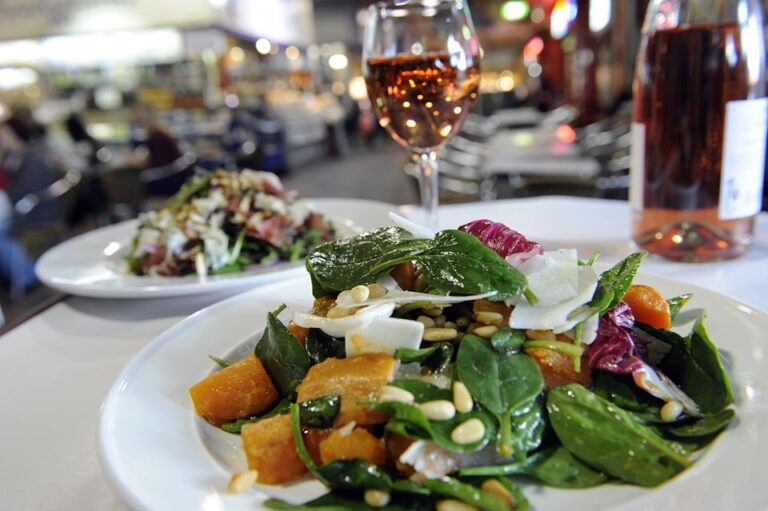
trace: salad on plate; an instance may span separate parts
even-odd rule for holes
[[[672,331],[672,321],[691,296],[663,297],[654,288],[633,282],[644,253],[634,253],[603,273],[593,267],[597,254],[583,261],[573,249],[549,250],[500,223],[482,219],[437,234],[393,214],[395,225],[314,248],[305,259],[315,301],[311,311],[296,311],[287,324],[279,319],[283,305],[268,315],[265,329],[252,354],[237,362],[213,358],[221,367],[189,389],[196,413],[211,425],[240,436],[249,470],[232,476],[227,489],[235,493],[249,490],[254,484],[288,484],[312,476],[327,486],[328,494],[302,505],[271,499],[265,506],[276,509],[352,509],[525,510],[529,503],[520,483],[574,489],[619,483],[648,487],[662,485],[690,466],[735,417],[730,379],[701,318],[683,334]]]
[[[273,173],[246,169],[235,172],[221,170],[195,176],[160,209],[142,215],[129,252],[125,258],[130,273],[138,275],[180,276],[194,274],[201,276],[242,271],[252,266],[267,265],[282,261],[294,262],[302,260],[311,249],[322,243],[336,238],[335,228],[327,218],[315,211],[309,202],[298,198],[295,192],[285,190],[277,176]]]

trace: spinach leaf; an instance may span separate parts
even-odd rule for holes
[[[329,358],[346,358],[345,342],[344,338],[330,336],[318,328],[311,328],[308,333],[306,343],[306,349],[312,364],[317,364]]]
[[[458,499],[479,509],[490,511],[509,511],[505,503],[500,499],[494,495],[477,488],[470,484],[464,483],[456,479],[448,477],[443,477],[439,479],[427,479],[422,485],[434,494],[444,497]]]
[[[427,401],[440,400],[452,400],[452,394],[450,390],[441,388],[433,384],[416,379],[406,378],[392,381],[389,385],[404,389],[414,395],[415,403],[422,403]]]
[[[601,372],[593,379],[592,391],[602,398],[615,404],[624,409],[632,412],[638,418],[644,422],[660,422],[660,412],[661,402],[636,386],[630,377],[625,377]]]
[[[291,401],[285,397],[267,410],[259,414],[253,416],[222,424],[221,429],[229,433],[236,434],[240,434],[243,426],[250,423],[257,422],[264,419],[278,415],[282,415],[289,412]]]
[[[349,490],[373,488],[380,489],[388,489],[392,487],[393,483],[389,475],[377,466],[367,461],[360,459],[339,459],[318,468],[317,471],[323,478],[332,490]]]
[[[666,430],[672,435],[685,438],[692,437],[699,437],[711,435],[718,433],[727,427],[735,417],[735,412],[731,409],[726,409],[719,412],[705,416],[702,418],[690,423],[670,428]]]
[[[491,338],[491,345],[497,352],[503,355],[513,355],[521,351],[526,339],[524,330],[514,330],[507,326],[502,326]]]
[[[313,294],[316,297],[352,288],[356,285],[373,283],[380,277],[387,273],[389,269],[397,264],[386,264],[392,260],[401,259],[422,251],[429,245],[430,240],[418,240],[410,239],[410,234],[396,226],[377,229],[354,237],[324,244],[312,250],[306,259],[306,266],[312,280]]]
[[[671,319],[674,319],[680,311],[685,305],[693,296],[691,293],[687,293],[668,299],[667,301],[670,311]]]
[[[403,511],[434,511],[433,499],[410,495],[406,498],[399,498],[395,494],[391,503],[382,508],[374,508],[366,504],[359,495],[352,494],[330,493],[304,504],[293,504],[277,499],[270,499],[264,502],[265,508],[287,511]]]
[[[496,352],[487,341],[470,334],[463,338],[457,355],[456,368],[459,378],[467,387],[474,399],[494,415],[499,422],[499,436],[497,440],[497,449],[504,457],[513,455],[512,416],[517,408],[525,403],[530,402],[544,390],[544,381],[539,367],[535,360],[526,354],[520,353],[508,356]],[[514,453],[522,457],[525,453]]]
[[[524,459],[527,452],[537,449],[541,443],[543,434],[546,427],[546,421],[543,405],[537,397],[532,400],[523,403],[512,411],[510,419],[510,442],[513,452],[517,454],[518,459]]]
[[[597,308],[600,313],[604,312],[619,303],[630,286],[642,260],[647,253],[643,251],[631,254],[611,268],[602,273],[598,282],[598,287],[595,295],[590,303],[591,306]]]
[[[547,407],[551,424],[563,446],[580,459],[599,470],[624,481],[642,486],[656,486],[671,478],[689,464],[688,454],[680,444],[666,440],[660,436],[651,428],[642,424],[628,412],[577,384],[569,384],[550,390],[547,399]]]
[[[607,481],[608,477],[604,474],[592,468],[579,460],[568,450],[560,446],[551,451],[539,456],[528,465],[526,472],[547,485],[562,488],[585,488],[599,485]]]
[[[443,421],[430,421],[426,416],[417,406],[395,401],[389,402],[374,402],[368,408],[386,413],[392,416],[386,427],[388,431],[412,438],[430,439],[445,448],[457,452],[475,452],[483,448],[496,434],[496,426],[492,416],[484,410],[477,408],[467,413],[458,413],[451,419]],[[451,400],[451,391],[414,379],[400,379],[389,384],[405,389],[414,394],[417,403],[441,399]],[[483,438],[471,444],[457,444],[451,440],[451,433],[457,426],[470,418],[476,418],[482,421],[485,427],[485,434]]]
[[[295,337],[277,317],[286,306],[283,304],[274,311],[267,314],[267,325],[261,338],[255,347],[254,353],[259,358],[278,390],[281,396],[287,396],[292,394],[297,386],[303,379],[310,365],[310,360],[306,350]]]
[[[209,359],[210,359],[214,362],[221,367],[227,367],[235,363],[235,362],[227,360],[217,357],[213,355],[209,355]]]
[[[291,402],[289,412],[291,423],[291,430],[297,455],[309,472],[324,484],[328,483],[318,471],[318,467],[310,455],[304,442],[301,420],[301,415],[299,406]]]
[[[299,404],[301,423],[310,427],[323,428],[328,428],[333,425],[333,421],[338,414],[340,407],[340,396],[336,393],[323,396],[305,401]],[[244,425],[262,420],[273,416],[287,414],[290,410],[291,401],[287,398],[284,398],[266,411],[260,414],[227,423],[221,425],[221,429],[227,432],[235,434],[240,434],[241,430]]]
[[[441,342],[433,345],[427,348],[420,349],[402,348],[398,348],[393,355],[404,363],[419,363],[424,367],[428,368],[434,373],[442,373],[447,369],[452,359],[454,350],[453,345],[448,342]]]
[[[445,230],[436,234],[429,248],[424,252],[413,257],[420,266],[422,274],[432,289],[447,293],[465,294],[469,295],[497,291],[489,300],[503,300],[520,294],[528,287],[525,276],[472,235],[456,230]]]
[[[518,295],[526,289],[527,282],[523,274],[508,264],[492,250],[485,246],[473,236],[456,230],[441,231],[431,240],[409,238],[409,234],[400,228],[390,227],[375,230],[357,237],[322,245],[311,252],[307,257],[307,269],[311,277],[315,297],[352,288],[356,285],[372,283],[401,263],[411,261],[419,263],[423,275],[430,287],[443,293],[476,294],[497,291],[493,299],[500,300]]]
[[[690,336],[686,338],[685,347],[679,382],[682,390],[694,400],[703,414],[721,411],[734,402],[734,397],[730,379],[722,364],[721,359],[716,347],[710,338],[704,326],[702,316],[695,324]]]
[[[608,480],[607,476],[579,460],[569,451],[561,446],[536,453],[525,461],[502,465],[495,465],[469,468],[460,470],[460,476],[478,476],[527,475],[535,478],[547,485],[560,488],[585,488],[600,485]]]
[[[341,404],[341,395],[332,393],[327,395],[311,399],[303,402],[299,404],[300,416],[300,420],[301,424],[311,427],[318,428],[330,428],[339,412]]]
[[[695,401],[702,413],[707,414],[721,411],[734,402],[734,398],[730,379],[722,364],[721,358],[716,347],[709,337],[704,325],[704,315],[694,325],[693,329],[687,337],[683,337],[671,331],[654,329],[646,325],[639,326],[642,332],[669,345],[671,348],[658,364],[659,368],[668,376],[690,397]]]

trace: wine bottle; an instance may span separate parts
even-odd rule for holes
[[[632,155],[630,185],[633,239],[639,247],[672,260],[701,262],[734,258],[743,254],[753,242],[754,218],[762,206],[768,101],[765,97],[765,48],[761,6],[757,0],[654,0],[648,5],[633,85]]]

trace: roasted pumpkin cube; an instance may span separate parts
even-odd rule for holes
[[[326,464],[339,459],[363,459],[373,464],[381,466],[386,463],[386,449],[382,440],[376,437],[364,428],[355,428],[347,434],[335,429],[327,438],[320,442],[319,448],[322,464]]]
[[[386,448],[391,462],[397,469],[400,472],[407,476],[412,475],[415,471],[411,465],[404,464],[399,462],[400,456],[413,444],[415,440],[398,434],[390,434],[386,439]]]
[[[334,431],[330,429],[307,428],[303,428],[303,435],[305,446],[310,456],[315,463],[319,465],[322,464],[320,453],[320,443],[327,438]]]
[[[208,422],[217,426],[226,422],[256,414],[264,410],[274,403],[278,397],[278,393],[263,365],[257,357],[250,355],[241,361],[215,372],[190,388],[190,395],[193,401],[196,412]]]
[[[391,356],[380,353],[368,353],[352,358],[340,359],[330,358],[310,368],[301,384],[297,388],[297,401],[300,402],[334,393],[341,395],[341,406],[339,414],[335,420],[335,426],[339,427],[354,420],[358,425],[368,425],[384,423],[387,419],[387,415],[369,410],[361,401],[375,399],[382,387],[392,380],[395,370],[395,359]]]
[[[297,480],[304,476],[307,471],[304,464],[297,453],[292,433],[290,416],[286,414],[271,417],[254,423],[246,424],[241,431],[241,437],[249,468],[258,472],[257,482],[265,484],[281,484]]]
[[[545,348],[529,348],[524,351],[536,360],[541,370],[547,390],[570,383],[578,383],[586,387],[591,387],[592,383],[591,372],[589,368],[587,354],[582,355],[580,372],[575,371],[573,365],[573,357],[561,352]]]

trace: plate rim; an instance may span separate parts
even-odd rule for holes
[[[155,509],[145,502],[121,478],[110,457],[114,457],[119,452],[119,448],[113,441],[109,434],[108,419],[112,408],[116,407],[124,384],[131,375],[151,359],[152,355],[177,337],[178,333],[200,321],[230,307],[234,303],[247,299],[254,294],[269,295],[272,288],[278,288],[297,284],[308,279],[306,275],[245,291],[203,308],[180,320],[157,336],[131,358],[124,366],[104,397],[100,406],[97,428],[98,458],[110,484],[117,492],[120,497],[133,508],[148,510]],[[748,315],[768,325],[768,312],[717,291],[651,272],[640,271],[636,277],[642,280],[647,277],[667,285],[685,288],[695,295],[708,295],[718,300],[724,300]],[[754,342],[768,346],[768,340],[754,338]],[[682,473],[690,472],[701,464],[695,464]],[[751,413],[745,413],[743,417],[750,417]],[[608,509],[619,509],[613,506]]]

